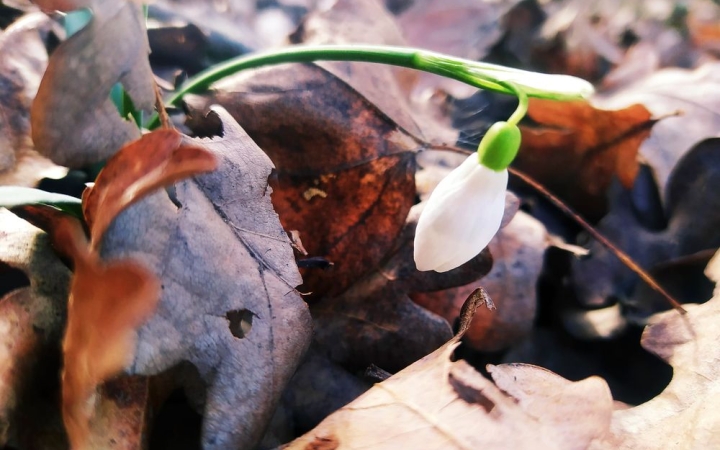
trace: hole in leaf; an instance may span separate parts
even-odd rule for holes
[[[21,288],[30,286],[30,281],[23,271],[12,267],[4,262],[0,261],[0,298],[1,298],[13,291]]]
[[[175,185],[172,185],[168,187],[167,186],[166,191],[171,202],[179,209],[180,209],[184,206],[182,204],[177,197],[177,194],[176,190]]]
[[[229,322],[229,328],[234,337],[242,339],[251,331],[254,313],[246,309],[240,310],[233,310],[226,313],[226,318]]]

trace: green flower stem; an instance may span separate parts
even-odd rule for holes
[[[522,119],[527,113],[529,105],[529,99],[527,94],[523,90],[519,89],[514,83],[508,82],[502,82],[503,85],[509,89],[511,89],[518,99],[518,105],[516,109],[507,121],[510,125],[517,126]]]
[[[592,85],[574,77],[545,75],[491,64],[462,59],[420,49],[385,46],[345,45],[322,45],[318,46],[297,46],[235,58],[204,71],[191,78],[166,101],[171,105],[177,105],[185,94],[206,91],[214,82],[243,70],[276,64],[321,61],[348,61],[378,63],[399,66],[428,72],[454,79],[478,88],[506,94],[516,95],[521,91],[527,96],[560,100],[585,98],[592,93]],[[158,119],[155,114],[148,123],[148,129],[155,129],[158,125]],[[564,82],[560,83],[555,81],[559,77],[563,77]],[[556,89],[543,87],[553,85]]]

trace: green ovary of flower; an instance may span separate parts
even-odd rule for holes
[[[501,171],[506,169],[514,159],[518,152],[521,141],[521,133],[517,125],[506,122],[497,122],[490,127],[480,143],[478,149],[478,157],[481,164],[495,171]]]

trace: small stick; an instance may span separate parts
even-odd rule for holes
[[[628,255],[612,243],[562,201],[539,183],[526,174],[513,168],[509,167],[509,172],[542,194],[556,206],[580,225],[591,235],[598,241],[607,248],[624,264],[641,278],[646,283],[653,289],[665,297],[670,304],[681,314],[686,314],[687,311],[683,308],[681,304],[658,284],[650,274],[643,269]]]
[[[157,82],[154,83],[155,92],[156,108],[158,112],[158,116],[160,121],[161,127],[167,129],[172,129],[173,127],[170,121],[169,116],[167,112],[165,107],[164,102],[160,88]]]

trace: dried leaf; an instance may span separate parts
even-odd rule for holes
[[[112,86],[120,82],[132,99],[136,109],[149,112],[154,104],[154,79],[147,60],[148,48],[141,7],[133,2],[112,0],[95,0],[93,4],[93,17],[88,25],[59,46],[53,53],[33,104],[31,113],[32,137],[38,151],[60,165],[80,167],[101,161],[109,157],[125,144],[140,137],[140,131],[135,124],[121,118],[109,96]]]
[[[410,301],[409,294],[448,288],[469,283],[487,274],[491,266],[491,257],[486,250],[460,267],[444,273],[417,271],[413,257],[413,243],[417,219],[424,203],[412,208],[405,226],[396,242],[396,247],[391,251],[381,267],[359,279],[339,297],[325,297],[310,307],[316,327],[315,340],[317,350],[334,362],[352,371],[364,370],[371,365],[375,365],[386,371],[396,372],[438,348],[452,333],[448,321]]]
[[[68,321],[63,347],[64,356],[63,383],[63,417],[72,448],[81,449],[88,445],[89,421],[94,413],[94,405],[90,400],[97,386],[126,367],[132,359],[136,341],[136,328],[148,319],[154,310],[160,294],[160,284],[156,277],[140,264],[128,259],[118,259],[105,263],[90,249],[82,227],[76,219],[68,217],[56,224],[55,232],[58,238],[68,243],[74,265],[74,274],[71,286],[68,308]]]
[[[49,35],[52,28],[52,21],[42,13],[30,13],[16,21],[0,34],[0,84],[3,88],[0,92],[0,185],[16,185],[31,186],[44,176],[62,176],[68,171],[55,165],[35,152],[30,137],[30,109],[48,60],[44,42]]]
[[[218,111],[223,125],[222,138],[185,141],[195,146],[202,146],[215,154],[219,161],[218,171],[175,183],[171,196],[165,190],[154,193],[122,212],[107,231],[102,245],[104,258],[132,257],[146,264],[162,280],[162,297],[155,314],[140,328],[134,360],[127,370],[135,374],[155,374],[186,360],[196,366],[207,387],[207,393],[195,393],[206,398],[203,428],[203,445],[205,449],[247,448],[259,441],[283,390],[308,346],[311,328],[307,306],[293,289],[301,280],[295,265],[291,246],[270,203],[270,189],[266,181],[272,169],[272,163],[225,111]]]
[[[122,377],[108,382],[99,388],[96,401],[96,413],[90,423],[90,434],[87,447],[93,449],[139,450],[146,447],[144,443],[146,439],[147,430],[146,425],[146,412],[149,396],[148,377]]]
[[[645,107],[636,105],[620,110],[610,111],[600,110],[585,102],[560,102],[548,100],[531,99],[528,115],[536,124],[521,127],[523,143],[514,166],[531,176],[588,218],[597,219],[606,212],[606,197],[612,178],[616,176],[626,188],[631,187],[638,171],[637,155],[639,147],[648,135],[654,123]]]
[[[452,353],[458,345],[459,335],[433,353],[382,383],[378,384],[353,402],[325,419],[318,427],[284,447],[288,449],[323,448],[388,448],[459,449],[482,448],[542,448],[575,449],[584,448],[607,432],[612,411],[612,399],[606,384],[596,377],[573,383],[542,369],[529,366],[505,366],[491,367],[497,386],[482,376],[464,361],[452,361]],[[461,334],[473,315],[466,313],[461,321]],[[476,309],[476,304],[465,309]]]
[[[273,183],[273,202],[286,229],[297,230],[310,256],[322,256],[335,264],[330,271],[304,271],[304,290],[312,292],[316,297],[339,294],[361,275],[376,267],[393,245],[414,200],[414,152],[418,147],[417,141],[398,126],[349,86],[324,70],[314,65],[290,65],[238,74],[222,83],[212,101],[223,105],[248,131],[275,163],[277,176]],[[271,85],[273,94],[266,94]]]
[[[643,333],[642,346],[673,366],[673,379],[660,395],[636,407],[613,412],[611,432],[601,443],[591,448],[600,449],[622,449],[671,447],[676,449],[713,448],[720,446],[720,419],[716,414],[714,406],[720,397],[718,393],[718,381],[720,377],[720,368],[717,342],[720,337],[720,328],[716,325],[720,319],[720,297],[716,296],[703,305],[686,305],[688,313],[684,315],[671,311],[656,315]],[[720,278],[716,267],[710,270],[709,276],[716,281]]]
[[[679,68],[670,68],[658,71],[622,89],[603,96],[596,96],[593,101],[598,107],[610,109],[626,108],[630,105],[642,104],[651,112],[654,117],[663,118],[653,127],[649,137],[641,145],[640,154],[652,168],[661,193],[665,193],[670,174],[681,157],[694,146],[704,139],[717,136],[720,125],[720,114],[715,107],[720,101],[720,63],[710,62],[693,71]]]
[[[39,370],[47,370],[41,363],[48,358],[48,353],[57,352],[65,317],[65,300],[67,296],[70,272],[53,254],[46,235],[36,228],[5,210],[0,209],[0,274],[4,282],[16,283],[26,276],[27,284],[19,283],[17,289],[7,292],[1,292],[0,305],[0,346],[3,350],[0,354],[0,445],[7,445],[8,433],[17,433],[15,415],[24,389],[32,389],[31,384],[38,378]]]
[[[668,277],[661,276],[657,279],[682,301],[694,301],[695,289],[702,283],[672,283],[673,273],[662,270],[662,265],[678,258],[687,257],[703,250],[714,249],[720,246],[720,236],[716,233],[720,222],[716,192],[720,187],[720,139],[715,138],[702,141],[685,154],[675,166],[666,185],[665,199],[667,219],[667,225],[659,230],[650,229],[645,225],[644,215],[637,206],[637,186],[630,192],[618,188],[611,191],[611,210],[598,226],[598,230],[643,267],[651,271],[655,268],[658,275],[665,273]],[[592,240],[588,245],[591,251],[590,257],[572,262],[573,275],[579,300],[584,304],[594,306],[606,304],[613,299],[620,299],[635,319],[644,320],[654,313],[670,307],[666,301],[648,293],[645,288],[637,289],[639,278],[602,245]],[[702,267],[696,265],[695,276],[702,278]],[[683,279],[690,279],[690,272],[684,272]]]
[[[109,160],[106,166],[96,179],[95,186],[84,193],[83,204],[84,215],[90,226],[91,247],[97,248],[101,238],[114,218],[133,202],[162,186],[170,185],[179,180],[200,173],[214,170],[218,164],[215,156],[200,146],[183,143],[183,137],[177,130],[156,130],[145,135],[140,139],[125,147]]]

